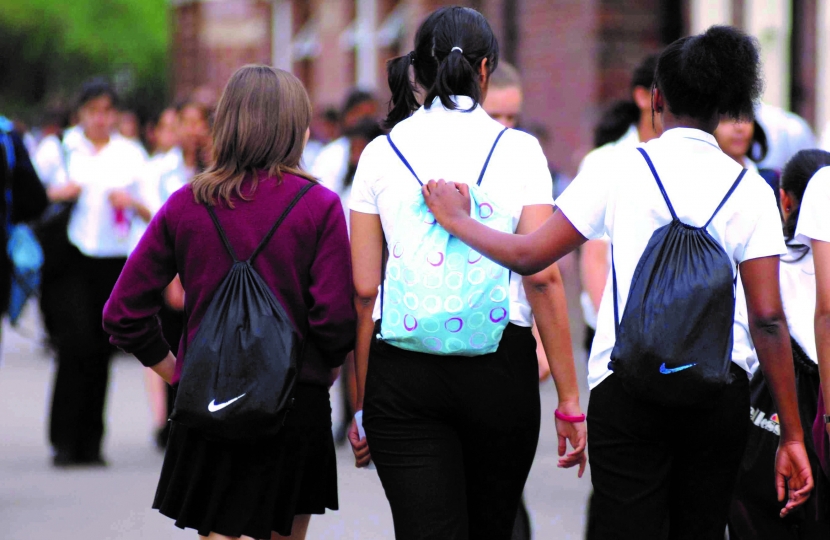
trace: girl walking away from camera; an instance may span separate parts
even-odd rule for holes
[[[338,507],[335,463],[328,390],[336,368],[353,347],[355,322],[346,224],[338,197],[298,169],[311,116],[310,100],[298,79],[286,72],[263,66],[245,66],[232,76],[218,106],[214,128],[214,164],[185,188],[174,193],[156,215],[129,260],[106,307],[103,320],[114,344],[135,356],[169,383],[187,382],[187,351],[199,348],[205,337],[194,340],[222,283],[238,257],[251,257],[253,268],[287,314],[298,337],[304,340],[304,352],[292,408],[277,435],[250,433],[248,439],[230,441],[209,436],[174,419],[161,476],[153,507],[175,520],[178,527],[195,529],[206,538],[304,538],[310,516]],[[163,337],[157,316],[164,302],[162,292],[178,273],[185,291],[186,330],[177,361]],[[214,403],[206,410],[219,411],[232,402]],[[225,378],[244,378],[246,373],[227,373]],[[272,238],[268,234],[277,223],[278,229]],[[263,246],[254,259],[256,247]]]
[[[824,474],[830,479],[830,412],[827,407],[830,403],[830,218],[827,211],[830,206],[830,165],[818,171],[808,185],[801,203],[795,240],[811,247],[814,260],[817,290],[815,316],[815,326],[816,350],[821,380],[821,391],[818,414],[813,427],[813,436]]]
[[[113,87],[103,79],[93,79],[83,85],[78,103],[79,129],[64,138],[65,173],[47,188],[52,202],[72,204],[67,233],[70,246],[60,250],[59,272],[44,280],[41,304],[48,327],[57,346],[57,366],[53,392],[50,425],[50,439],[54,449],[54,465],[59,466],[99,466],[105,464],[101,451],[110,359],[114,351],[102,326],[101,313],[129,254],[132,217],[137,214],[149,215],[137,195],[146,164],[142,147],[115,132],[118,100]],[[47,253],[46,266],[50,266],[51,254]]]
[[[813,436],[805,429],[805,442],[812,467],[816,490],[802,510],[782,520],[778,516],[783,503],[778,502],[773,484],[775,452],[778,445],[779,429],[776,411],[763,373],[756,370],[750,383],[751,395],[750,434],[731,508],[729,522],[730,538],[734,540],[816,540],[830,538],[830,511],[819,505],[827,487],[813,448]],[[819,150],[803,150],[796,154],[786,165],[782,173],[780,197],[788,253],[781,257],[780,282],[783,305],[791,335],[799,409],[803,426],[811,426],[816,418],[819,384],[814,323],[816,296],[815,268],[811,249],[794,239],[804,192],[816,171],[830,164],[830,153]],[[748,359],[755,371],[754,349],[744,349],[736,345],[753,344],[747,337],[748,329],[745,299],[740,288],[735,321],[736,355]]]
[[[524,236],[498,233],[469,219],[468,189],[464,184],[431,181],[422,191],[435,218],[451,233],[483,254],[523,274],[538,271],[590,239],[609,234],[612,246],[612,293],[604,296],[589,366],[592,483],[594,487],[587,538],[607,540],[636,538],[713,540],[723,538],[731,496],[747,437],[748,377],[739,364],[732,362],[731,334],[734,317],[734,272],[738,267],[746,291],[751,334],[780,415],[781,435],[775,466],[778,498],[790,497],[781,514],[786,515],[807,500],[813,484],[796,399],[790,343],[778,285],[778,257],[786,252],[773,193],[759,176],[746,171],[721,151],[712,135],[722,117],[750,118],[761,87],[758,50],[755,41],[731,27],[711,27],[706,33],[676,41],[661,54],[657,64],[652,100],[655,114],[664,131],[659,138],[620,154],[614,176],[586,167],[557,202],[559,209],[537,232]]]
[[[397,539],[510,539],[525,481],[536,450],[541,422],[536,345],[530,329],[535,315],[560,397],[557,426],[561,467],[584,466],[585,426],[580,408],[564,298],[557,267],[540,267],[538,273],[524,279],[487,260],[434,226],[419,191],[422,180],[447,173],[475,186],[480,199],[479,219],[509,232],[531,232],[552,214],[552,184],[547,162],[538,142],[527,134],[503,128],[480,107],[499,57],[498,44],[485,18],[473,9],[454,7],[434,11],[418,29],[413,53],[391,61],[388,67],[393,106],[387,119],[391,133],[370,143],[360,159],[351,197],[351,234],[358,313],[356,356],[358,380],[358,411],[363,408],[366,438],[360,437],[357,422],[349,434],[360,467],[373,459],[391,506]],[[425,105],[420,108],[408,77],[412,64],[416,82],[425,92]],[[566,440],[575,447],[566,456]]]

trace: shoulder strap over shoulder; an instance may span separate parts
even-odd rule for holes
[[[642,155],[651,171],[656,182],[672,216],[673,220],[679,220],[667,194],[663,185],[650,158],[646,152],[642,147],[638,147],[637,149]]]
[[[289,204],[267,234],[254,251],[247,261],[251,265],[255,259],[268,243],[278,228],[294,207],[299,201],[315,184],[310,182],[303,187]],[[209,214],[219,234],[226,249],[235,263],[239,262],[233,249],[218,219],[212,206],[206,205]]]
[[[409,163],[392,140],[390,135],[387,134],[386,138],[394,152],[396,153],[399,158],[408,169],[413,175],[420,185],[423,186],[423,183],[413,169]]]
[[[705,229],[711,222],[724,205],[734,192],[748,171],[745,167],[741,172],[712,215],[703,227]]]
[[[500,131],[493,144],[488,155],[481,171],[478,179],[476,185],[480,186],[485,174],[494,151],[500,140],[504,134],[510,128],[505,128],[501,131]]]
[[[309,182],[300,190],[281,215],[272,227],[266,236],[248,259],[248,263],[252,264],[255,259],[270,241],[278,228],[300,200],[315,184],[311,182]]]

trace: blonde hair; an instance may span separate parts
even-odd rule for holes
[[[250,175],[253,182],[250,194],[257,188],[257,171],[263,170],[281,180],[284,173],[293,174],[315,182],[314,178],[300,169],[300,161],[304,149],[305,135],[311,121],[311,104],[303,85],[295,76],[285,71],[262,65],[248,65],[237,70],[227,83],[217,107],[212,131],[213,141],[213,161],[205,171],[193,180],[192,187],[196,202],[215,206],[222,199],[231,209],[233,196],[248,200],[242,192],[242,183]]]

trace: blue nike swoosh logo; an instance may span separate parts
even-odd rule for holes
[[[692,367],[696,365],[696,363],[693,363],[686,365],[674,368],[667,368],[664,362],[660,367],[660,373],[665,374],[669,374],[685,370]]]

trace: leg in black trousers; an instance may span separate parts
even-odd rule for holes
[[[397,540],[510,540],[522,491],[535,454],[540,424],[540,407],[535,342],[529,329],[510,326],[505,333],[497,353],[473,358],[441,357],[404,351],[383,343],[373,343],[367,380],[364,418],[370,449],[392,510]]]
[[[723,540],[730,501],[747,438],[747,418],[749,407],[748,376],[739,368],[732,366],[735,379],[707,408],[669,408],[642,401],[630,395],[623,387],[618,377],[611,375],[592,391],[589,405],[588,420],[591,437],[591,468],[594,491],[591,502],[587,538],[591,540]]]
[[[56,324],[58,336],[58,365],[55,379],[50,426],[50,439],[55,451],[56,465],[101,463],[101,444],[104,432],[104,414],[109,372],[109,363],[112,352],[108,337],[102,327],[103,308],[125,263],[125,259],[92,259],[75,252],[76,264],[72,264],[70,273],[62,284],[60,310]]]

